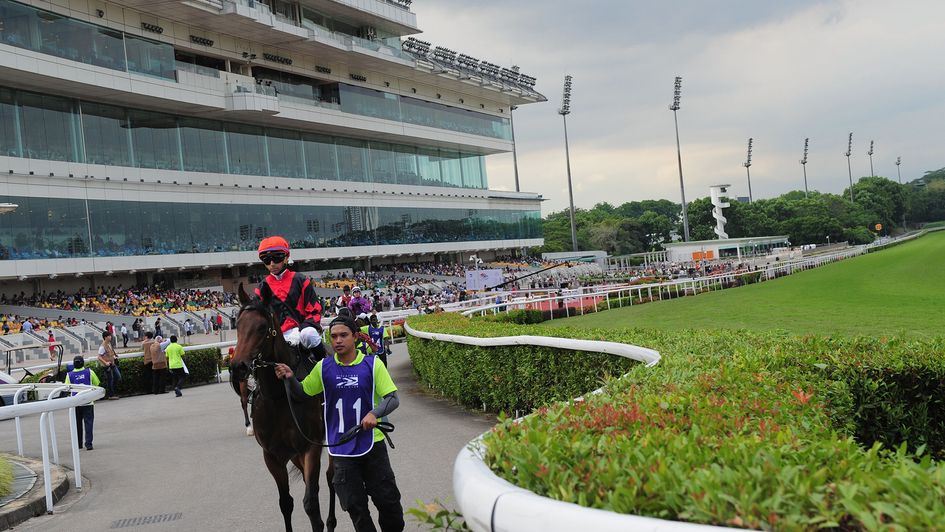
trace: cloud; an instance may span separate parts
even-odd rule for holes
[[[811,138],[808,173],[811,189],[840,193],[847,185],[846,140],[850,130],[855,134],[851,166],[855,178],[871,173],[867,151],[870,139],[875,140],[874,172],[896,178],[895,158],[902,155],[904,180],[942,166],[940,129],[945,113],[945,71],[939,64],[945,45],[939,34],[945,3],[932,0],[904,2],[838,0],[777,2],[692,0],[673,2],[614,1],[592,0],[579,3],[559,1],[440,0],[415,4],[424,39],[506,66],[516,64],[539,79],[538,89],[550,99],[547,103],[522,106],[514,113],[521,188],[545,195],[544,214],[568,205],[562,119],[556,113],[564,73],[574,75],[573,114],[567,118],[577,207],[654,198],[680,199],[673,116],[669,109],[674,75],[683,75],[682,107],[678,114],[687,200],[707,196],[709,184],[731,183],[737,195],[748,195],[744,163],[747,138],[754,137],[752,186],[755,197],[771,197],[804,186],[800,160],[805,136]],[[490,185],[515,189],[511,155],[487,157]]]

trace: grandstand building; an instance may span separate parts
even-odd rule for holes
[[[301,270],[315,270],[377,262],[466,259],[471,252],[499,253],[542,244],[539,194],[489,190],[483,157],[512,150],[511,107],[546,100],[534,88],[535,78],[408,36],[420,33],[410,0],[113,0],[0,0],[0,202],[17,206],[0,217],[0,291],[17,284],[45,289],[96,282],[129,285],[162,281],[183,286],[199,277],[201,286],[225,285],[246,277],[256,260],[256,246],[262,235],[282,234],[290,241]]]

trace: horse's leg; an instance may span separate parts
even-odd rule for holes
[[[279,506],[284,519],[285,527],[286,532],[292,532],[291,516],[294,506],[293,499],[290,494],[288,473],[285,463],[280,461],[268,452],[264,451],[264,460],[269,471],[276,482],[279,494]]]
[[[336,495],[333,483],[334,471],[333,459],[329,453],[326,469],[326,478],[329,490],[329,508],[327,522],[328,532],[334,532],[337,522],[335,512]]]
[[[248,406],[249,390],[247,381],[240,381],[239,388],[240,386],[240,393],[241,405],[244,415],[244,419],[246,430],[246,436],[253,436],[254,434],[253,428],[250,421],[248,411]]]
[[[321,518],[319,501],[318,497],[319,485],[319,478],[321,454],[321,448],[313,446],[302,456],[303,470],[302,468],[305,484],[305,495],[303,501],[303,505],[312,525],[313,532],[323,532],[324,528],[324,523]],[[334,530],[330,525],[329,531]]]

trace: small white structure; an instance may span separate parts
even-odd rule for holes
[[[723,230],[727,219],[723,216],[722,209],[730,207],[730,204],[726,201],[727,197],[727,188],[732,185],[727,184],[715,185],[710,187],[711,202],[713,206],[712,216],[716,221],[716,226],[714,230],[719,239],[728,239],[728,234]]]
[[[710,261],[720,259],[733,259],[740,260],[744,257],[769,255],[774,249],[789,247],[788,235],[781,236],[770,236],[739,238],[669,243],[663,245],[667,252],[667,260],[671,262],[693,262]]]

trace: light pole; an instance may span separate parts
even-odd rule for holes
[[[684,235],[684,241],[689,241],[690,237],[687,210],[681,161],[681,153],[678,126],[677,112],[680,108],[681,84],[682,78],[676,75],[674,85],[674,95],[673,102],[668,108],[673,111],[677,146],[677,155],[679,172],[681,195],[681,201]]]
[[[850,132],[848,138],[848,150],[843,154],[847,157],[848,167],[848,171],[850,187],[850,194],[851,202],[855,202],[854,197],[852,176],[852,172],[850,162],[850,158],[852,150],[852,137],[854,133]]]
[[[807,198],[809,193],[808,190],[808,184],[806,170],[806,165],[808,161],[808,152],[809,138],[805,138],[803,156],[799,163],[802,164],[804,179],[805,194],[805,198]]]
[[[753,198],[750,177],[750,169],[751,165],[752,153],[753,138],[749,138],[748,141],[747,153],[747,157],[746,162],[742,164],[746,169],[748,183],[749,199],[749,203],[753,203]]]
[[[511,138],[513,145],[513,162],[515,181],[515,186],[516,192],[520,192],[519,172],[517,162],[517,151],[515,142],[514,121],[514,111],[518,109],[518,107],[513,105],[514,106],[510,106],[510,116]]]
[[[572,241],[572,251],[577,252],[578,248],[576,233],[575,212],[573,197],[572,181],[571,174],[566,117],[570,112],[570,105],[572,85],[572,75],[566,75],[564,81],[562,107],[557,111],[563,118],[565,142],[568,183],[570,210],[570,225]]]
[[[902,185],[900,164],[901,166],[901,156],[898,156],[895,163],[897,167],[897,172],[899,184]],[[903,230],[906,230],[906,225],[905,204],[903,207],[903,217],[902,215]]]
[[[870,147],[867,153],[868,153],[870,161],[870,169],[871,167],[870,174],[871,176],[875,176],[875,174],[873,168],[873,157],[872,157],[874,153],[874,142],[872,139],[870,142]]]

